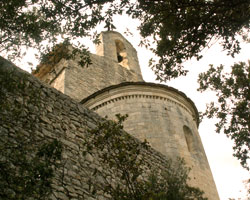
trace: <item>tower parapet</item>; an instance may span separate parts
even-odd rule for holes
[[[40,66],[40,69],[33,73],[36,76],[53,87],[75,99],[79,101],[95,92],[111,85],[115,85],[124,82],[132,82],[143,81],[142,75],[140,69],[136,51],[132,45],[119,33],[112,31],[107,32],[101,32],[100,37],[101,43],[96,47],[97,51],[97,54],[90,54],[92,64],[87,67],[83,67],[79,65],[78,60],[68,60],[62,59],[55,65],[49,68],[46,66]]]

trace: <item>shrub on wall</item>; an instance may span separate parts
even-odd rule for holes
[[[124,132],[122,123],[126,118],[126,116],[117,115],[117,121],[106,120],[98,124],[97,128],[90,130],[87,138],[84,143],[85,149],[83,153],[85,157],[91,154],[95,154],[95,148],[101,149],[101,152],[98,156],[100,160],[105,166],[113,171],[114,175],[120,182],[114,184],[112,178],[108,179],[104,175],[103,177],[105,188],[105,192],[112,200],[187,200],[195,199],[204,200],[208,198],[203,197],[203,192],[197,188],[192,187],[188,185],[188,176],[189,168],[186,167],[182,159],[178,159],[174,162],[167,160],[163,169],[156,171],[154,167],[153,168],[154,163],[147,162],[145,151],[150,148],[148,142],[140,142],[131,138],[131,136]],[[94,193],[97,191],[99,186],[90,181],[90,190]],[[97,168],[90,176],[101,176]]]

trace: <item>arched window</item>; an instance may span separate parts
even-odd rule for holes
[[[122,42],[119,40],[115,40],[116,50],[117,55],[117,59],[118,63],[122,65],[124,67],[129,69],[128,64],[127,54],[126,49],[123,43],[124,42]]]
[[[192,132],[188,126],[184,125],[183,128],[184,133],[187,145],[189,152],[194,153],[195,149],[196,151],[194,137]]]

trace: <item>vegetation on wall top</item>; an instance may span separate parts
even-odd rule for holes
[[[108,180],[97,168],[90,176],[89,187],[93,195],[98,189],[98,187],[104,187],[104,192],[110,196],[114,200],[164,200],[168,199],[175,200],[182,200],[195,199],[204,200],[208,198],[203,197],[204,192],[188,184],[188,174],[190,169],[186,167],[182,159],[177,159],[173,163],[170,159],[166,159],[164,166],[165,167],[160,169],[157,163],[150,163],[147,159],[145,152],[149,150],[149,145],[146,141],[142,142],[139,142],[123,131],[123,123],[127,116],[117,115],[117,121],[106,120],[102,122],[99,122],[97,127],[89,131],[89,134],[86,138],[84,144],[85,149],[82,154],[86,156],[89,154],[95,154],[95,149],[98,148],[102,152],[98,155],[100,162],[104,163],[104,167],[112,170],[114,176],[118,180],[115,185],[111,176]],[[95,182],[97,176],[103,176],[104,185],[97,185]]]

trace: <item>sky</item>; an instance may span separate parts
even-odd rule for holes
[[[250,178],[250,174],[242,168],[238,160],[232,156],[233,152],[232,148],[233,142],[221,133],[222,134],[216,134],[214,125],[217,120],[210,120],[206,119],[199,125],[199,131],[206,154],[210,165],[220,198],[222,200],[228,200],[229,198],[233,198],[237,199],[241,197],[242,200],[246,199],[245,189],[243,181]],[[199,73],[204,72],[208,69],[209,64],[213,64],[217,66],[221,64],[225,65],[226,67],[230,67],[233,63],[241,61],[246,61],[249,59],[250,49],[250,44],[242,45],[241,53],[234,58],[227,56],[226,52],[222,52],[222,49],[219,44],[216,44],[209,49],[203,52],[203,59],[198,61],[192,60],[184,64],[186,65],[190,71],[186,77],[181,77],[164,84],[171,86],[185,93],[188,97],[192,99],[199,111],[204,111],[207,103],[215,99],[215,95],[211,92],[205,92],[203,93],[197,92],[198,85],[197,80]],[[153,56],[150,51],[138,46],[140,39],[139,33],[136,28],[138,24],[138,21],[132,20],[124,16],[115,18],[116,31],[120,32],[135,47],[137,51],[142,73],[144,80],[148,82],[155,82],[155,76],[148,66],[148,60]],[[84,39],[79,41],[89,47],[91,52],[95,53],[94,45],[88,40]],[[32,53],[28,53],[23,62],[32,60]],[[21,65],[21,68],[30,71],[30,67],[26,65]],[[133,35],[129,35],[123,34],[128,28]],[[100,29],[96,31],[103,31]]]

